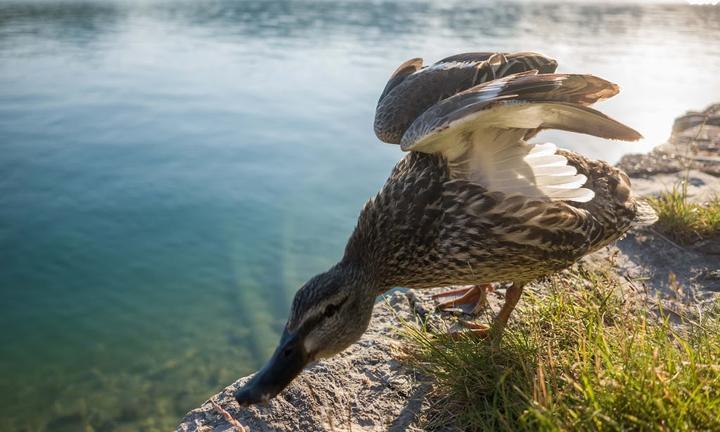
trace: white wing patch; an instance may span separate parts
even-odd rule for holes
[[[511,136],[504,140],[497,139],[507,134],[500,134],[490,143],[487,136],[480,138],[483,142],[470,144],[472,149],[468,159],[470,178],[491,191],[498,191],[508,194],[518,194],[532,198],[548,198],[552,200],[562,200],[580,202],[590,201],[594,196],[593,190],[581,187],[587,183],[587,177],[577,173],[577,169],[569,164],[565,157],[556,153],[557,146],[551,143],[532,145]]]
[[[636,140],[641,137],[639,133],[587,106],[594,101],[613,95],[618,91],[615,85],[591,76],[573,75],[540,75],[534,70],[508,76],[473,87],[436,103],[413,121],[400,140],[402,150],[434,154],[439,153],[446,159],[451,177],[468,180],[484,186],[487,190],[542,199],[586,202],[593,199],[594,191],[584,187],[587,181],[552,144],[531,145],[524,140],[528,132],[540,129],[555,129],[588,134],[610,139]],[[493,66],[494,58],[489,58],[487,62]]]
[[[557,146],[551,143],[533,145],[529,153],[524,159],[532,168],[535,175],[535,183],[544,194],[554,200],[570,200],[578,202],[588,202],[594,197],[594,192],[587,188],[581,188],[588,180],[585,175],[577,174],[577,169],[569,164],[564,156],[556,154]]]

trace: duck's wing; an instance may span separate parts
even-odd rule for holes
[[[458,54],[444,58],[436,63],[437,64],[476,62],[478,63],[489,59],[493,56],[503,56],[498,59],[502,67],[494,70],[495,78],[506,76],[531,70],[537,70],[541,73],[554,73],[558,65],[557,61],[539,53],[531,52],[499,53],[495,52],[471,52]]]
[[[390,77],[380,97],[380,101],[394,88],[403,81],[410,75],[416,72],[422,68],[423,62],[423,58],[413,58],[401,64]]]
[[[426,110],[440,101],[477,85],[505,76],[534,69],[544,73],[554,73],[558,62],[540,54],[528,52],[507,54],[488,52],[477,52],[455,55],[441,60],[428,67],[422,67],[423,61],[418,58],[409,60],[399,66],[391,76],[378,102],[374,125],[376,135],[384,142],[399,144],[403,135],[410,125]]]
[[[531,145],[523,140],[528,132],[541,128],[557,129],[588,134],[604,138],[632,141],[642,137],[638,132],[589,107],[594,102],[614,96],[619,90],[617,85],[591,75],[550,74],[538,75],[536,70],[506,77],[471,88],[437,103],[417,118],[403,135],[401,145],[402,150],[441,154],[446,158],[452,178],[471,180],[492,191],[523,195],[528,197],[585,202],[593,198],[594,192],[582,187],[587,179],[568,164],[566,158],[556,153],[556,148],[553,144]]]

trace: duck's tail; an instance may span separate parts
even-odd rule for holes
[[[656,212],[650,204],[644,199],[636,198],[635,202],[636,206],[636,214],[635,218],[632,223],[634,227],[640,227],[649,226],[653,224],[658,221],[658,216]]]

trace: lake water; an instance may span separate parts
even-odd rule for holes
[[[621,84],[624,92],[600,108],[641,131],[648,139],[639,143],[609,143],[569,134],[546,134],[561,145],[613,161],[626,152],[644,151],[665,139],[675,116],[720,100],[720,7],[646,4],[586,4],[394,1],[360,2],[289,1],[91,1],[0,2],[0,404],[0,431],[144,431],[172,429],[181,415],[241,375],[258,368],[274,346],[295,290],[308,278],[338,260],[362,204],[379,188],[401,153],[396,147],[379,143],[371,130],[375,104],[389,74],[405,59],[422,55],[428,63],[453,53],[476,50],[537,50],[559,59],[562,71],[591,72]]]

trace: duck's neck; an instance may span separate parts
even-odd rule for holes
[[[357,225],[347,244],[343,261],[351,262],[365,273],[371,275],[376,285],[386,290],[393,287],[426,288],[437,286],[431,274],[426,274],[425,262],[432,259],[439,227],[440,203],[442,199],[443,185],[448,179],[446,162],[440,157],[415,152],[411,152],[396,165],[387,181],[378,194],[366,204],[358,218]]]
[[[391,288],[400,285],[395,275],[401,270],[397,265],[396,259],[402,248],[398,248],[392,222],[387,214],[383,214],[376,201],[381,198],[381,194],[374,199],[368,202],[365,206],[358,219],[357,225],[347,244],[341,265],[347,266],[360,273],[370,286],[375,287],[377,296]]]
[[[363,261],[350,260],[345,257],[328,271],[339,285],[350,287],[356,291],[362,291],[361,298],[375,299],[378,296],[386,292],[390,287],[380,283],[373,272],[369,271],[367,267]]]

